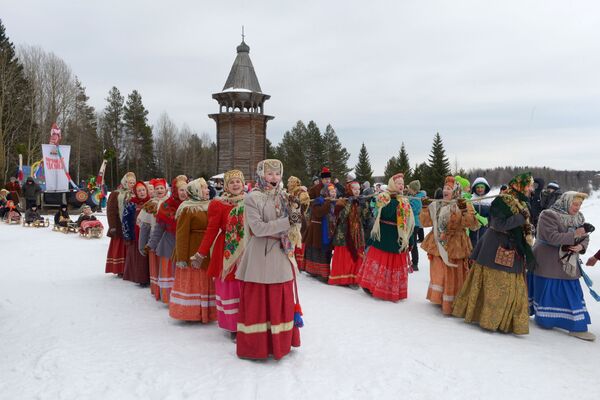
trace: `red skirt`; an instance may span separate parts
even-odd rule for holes
[[[122,275],[124,273],[126,252],[125,242],[122,238],[118,237],[112,237],[109,245],[105,269],[105,273],[110,273]]]
[[[189,321],[198,321],[204,323],[208,323],[217,320],[215,287],[212,279],[208,274],[206,269],[189,267],[175,269],[175,282],[170,294],[169,307],[169,316],[175,319]]]
[[[355,285],[357,282],[357,273],[363,262],[363,257],[360,256],[354,261],[350,252],[346,246],[335,246],[332,261],[331,271],[328,282],[331,285]]]
[[[156,300],[160,300],[160,290],[158,284],[158,280],[160,261],[160,257],[156,255],[154,251],[150,250],[148,253],[149,266],[150,282],[150,290],[151,294]]]
[[[394,253],[384,251],[371,246],[369,249],[364,261],[359,270],[357,278],[358,283],[361,287],[370,291],[374,297],[390,301],[396,301],[407,298],[408,264],[408,252]]]
[[[159,266],[158,287],[160,294],[160,298],[163,303],[167,304],[169,303],[170,295],[174,282],[174,267],[173,263],[170,259],[163,257],[159,257]]]
[[[275,359],[280,359],[289,353],[292,347],[300,347],[300,341],[299,329],[294,324],[294,311],[295,305],[293,280],[284,283],[274,284],[265,284],[249,282],[241,282],[236,344],[238,357],[253,359],[267,359],[271,353]]]
[[[124,280],[144,285],[148,284],[150,280],[149,275],[149,265],[148,256],[143,256],[139,251],[136,241],[128,241],[126,244],[127,251],[126,252],[125,268],[123,276]]]

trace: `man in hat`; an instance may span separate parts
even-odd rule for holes
[[[550,181],[547,185],[546,189],[542,191],[540,199],[540,204],[541,210],[544,210],[550,208],[562,194],[559,184],[555,181]]]
[[[331,173],[328,167],[323,167],[320,176],[320,182],[312,186],[309,190],[309,195],[312,200],[320,196],[321,190],[325,187],[331,183]]]

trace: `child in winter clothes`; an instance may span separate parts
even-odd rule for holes
[[[475,216],[481,227],[477,230],[469,232],[469,237],[474,248],[479,239],[481,238],[487,229],[488,224],[488,220],[490,216],[491,199],[487,200],[473,201],[472,205],[473,205],[475,212]],[[473,183],[471,192],[472,196],[472,200],[476,200],[486,196],[490,190],[490,186],[486,179],[482,177],[477,177]]]
[[[42,221],[44,220],[37,209],[37,206],[33,206],[25,212],[25,221],[27,224],[31,224],[36,221]]]
[[[69,224],[72,223],[72,219],[71,221],[67,208],[67,204],[63,204],[57,212],[54,217],[54,224],[57,226],[64,227],[68,227]]]
[[[425,193],[421,191],[421,185],[419,180],[413,180],[408,185],[407,192],[411,197],[409,201],[412,209],[415,221],[415,226],[412,237],[411,244],[411,262],[413,271],[418,271],[419,256],[417,243],[419,236],[423,237],[424,235],[419,216],[422,209],[422,198],[425,197]]]

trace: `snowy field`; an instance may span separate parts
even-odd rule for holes
[[[361,291],[325,285],[304,275],[299,278],[300,298],[304,312],[305,327],[301,330],[302,346],[280,361],[253,362],[237,359],[234,345],[218,327],[177,322],[169,318],[166,306],[151,299],[149,290],[103,273],[109,238],[87,240],[45,229],[25,228],[0,224],[0,240],[0,399],[428,399],[598,399],[600,395],[600,341],[591,344],[571,337],[562,332],[541,330],[531,323],[529,335],[521,337],[508,334],[490,333],[455,318],[442,316],[440,309],[425,300],[428,278],[428,264],[421,262],[421,270],[409,276],[409,299],[398,304],[374,300]],[[582,207],[587,220],[599,228],[592,238],[591,254],[600,247],[600,193],[596,192]],[[600,334],[600,304],[593,301],[584,287],[592,323],[590,331]],[[587,269],[600,292],[600,266]]]

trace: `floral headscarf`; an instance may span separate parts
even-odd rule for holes
[[[576,228],[582,226],[585,221],[583,214],[580,212],[574,215],[569,214],[569,210],[572,204],[576,200],[584,201],[588,196],[587,194],[573,191],[567,191],[561,195],[559,199],[551,206],[551,209],[559,214],[563,223],[570,228]]]
[[[245,182],[245,178],[242,172],[238,170],[231,170],[224,174],[224,191],[219,200],[233,205],[233,207],[227,216],[224,233],[224,254],[222,274],[223,279],[227,276],[243,254],[246,242],[244,212],[244,203],[245,193],[243,192],[237,195],[234,195],[228,191],[228,185],[231,179],[237,178],[241,180],[243,185]]]
[[[207,211],[209,202],[208,196],[205,197],[202,192],[204,188],[208,187],[207,183],[204,178],[199,178],[192,181],[187,184],[187,190],[188,198],[184,201],[181,204],[177,209],[175,216],[176,220],[181,216],[184,211],[192,212],[199,211]]]
[[[121,184],[121,188],[117,189],[118,195],[118,201],[119,219],[122,220],[123,216],[123,212],[126,205],[134,195],[133,191],[128,188],[128,182],[131,177],[134,180],[136,180],[136,175],[132,172],[127,172],[122,178],[120,182]]]

